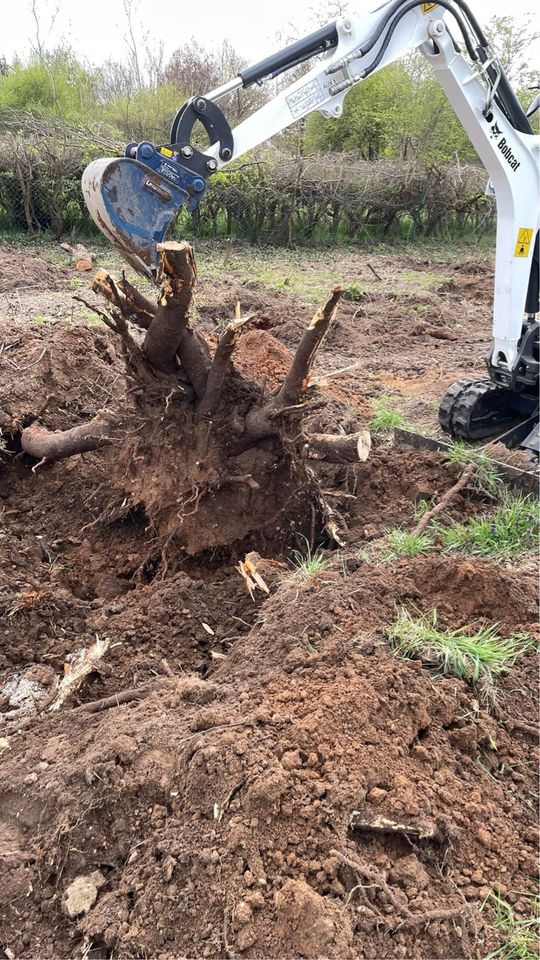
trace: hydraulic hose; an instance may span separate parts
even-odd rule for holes
[[[386,51],[397,26],[404,15],[408,12],[416,7],[420,6],[419,0],[409,0],[409,2],[400,6],[399,13],[394,18],[389,25],[380,48],[373,62],[363,72],[363,78],[369,76],[379,65]],[[463,36],[469,55],[473,61],[478,60],[478,55],[472,44],[464,21],[460,14],[453,8],[452,3],[447,0],[438,0],[438,5],[443,7],[450,12],[455,19]]]

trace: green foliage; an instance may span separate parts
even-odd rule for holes
[[[436,666],[443,675],[450,674],[474,683],[481,679],[489,684],[493,683],[493,677],[512,666],[519,655],[532,648],[533,642],[529,634],[518,633],[505,638],[499,636],[496,625],[483,627],[475,632],[470,624],[462,628],[442,630],[438,628],[438,615],[436,609],[429,614],[420,614],[415,617],[406,609],[402,609],[388,633],[394,652],[405,659],[421,659]]]
[[[539,898],[533,898],[533,909],[529,917],[517,918],[511,905],[498,894],[492,891],[482,905],[482,911],[489,907],[494,913],[494,925],[506,938],[502,945],[487,955],[483,960],[537,960],[538,954],[537,946],[540,932],[539,911]]]
[[[316,575],[330,567],[330,561],[324,557],[320,547],[313,551],[307,539],[303,537],[305,544],[305,551],[295,550],[292,553],[292,562],[297,574],[301,579],[306,580]]]
[[[361,284],[356,283],[352,283],[343,288],[342,295],[343,299],[355,302],[361,301],[365,295],[365,291]]]
[[[392,64],[354,87],[345,100],[341,118],[328,120],[318,114],[311,114],[307,119],[304,140],[305,153],[350,152],[367,160],[392,159],[405,159],[411,156],[419,157],[429,162],[447,162],[458,154],[461,161],[473,161],[477,159],[469,140],[437,80],[424,70],[420,76],[402,64]]]
[[[84,68],[70,51],[61,50],[55,53],[33,59],[27,66],[17,63],[4,75],[0,76],[0,112],[8,109],[15,110],[34,110],[42,113],[71,118],[93,114],[93,79],[91,73]]]
[[[397,428],[405,429],[409,426],[406,417],[401,412],[396,409],[391,398],[386,396],[382,396],[373,401],[373,414],[369,424],[370,429],[374,433],[384,435],[390,435]]]
[[[447,528],[439,527],[439,534],[444,549],[481,556],[496,558],[503,558],[517,555],[535,547],[538,543],[540,528],[540,506],[534,498],[504,493],[501,504],[493,513],[474,518],[465,523],[457,523]]]
[[[304,152],[341,152],[352,153],[366,160],[377,160],[383,157],[399,156],[404,138],[408,135],[406,128],[412,105],[413,87],[410,75],[402,65],[393,64],[357,85],[348,95],[344,101],[342,117],[338,120],[324,118],[318,113],[310,115],[307,119],[304,140]]]
[[[126,140],[138,142],[144,140],[149,140],[156,143],[169,143],[171,123],[183,101],[182,97],[177,88],[171,83],[163,83],[154,88],[144,87],[133,92],[115,95],[99,113],[122,132]]]
[[[400,529],[394,529],[389,532],[385,538],[386,543],[381,554],[382,561],[392,561],[401,557],[411,557],[424,554],[434,547],[434,541],[432,535],[425,532],[415,533]]]

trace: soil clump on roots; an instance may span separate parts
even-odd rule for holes
[[[434,552],[384,563],[368,562],[364,548],[392,525],[413,526],[418,502],[444,493],[460,473],[435,453],[404,451],[377,441],[366,462],[333,462],[304,455],[311,437],[360,434],[365,426],[332,383],[318,391],[307,385],[274,431],[243,451],[237,447],[250,411],[275,410],[303,334],[288,349],[267,330],[246,332],[227,366],[217,414],[196,417],[201,402],[183,363],[156,374],[141,351],[147,332],[128,327],[117,302],[111,330],[75,325],[3,325],[1,424],[6,447],[1,453],[0,624],[0,704],[0,941],[8,957],[195,957],[481,958],[501,942],[480,905],[495,888],[520,917],[529,913],[537,841],[535,827],[536,669],[526,656],[498,681],[496,704],[483,699],[473,685],[453,677],[437,678],[420,660],[402,661],[391,653],[387,633],[398,609],[437,610],[441,627],[498,622],[502,635],[536,628],[536,583],[533,569]],[[110,416],[115,436],[91,450],[41,464],[22,449],[25,430],[46,440]],[[110,644],[75,695],[55,712],[49,696],[79,651],[97,640]],[[307,547],[329,546],[327,567],[312,575],[290,565],[290,548]],[[455,498],[449,512],[462,520],[481,509],[481,497],[466,489]],[[203,354],[211,365],[227,329],[204,337]],[[192,483],[204,443],[205,475]]]

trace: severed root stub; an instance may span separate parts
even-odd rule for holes
[[[132,506],[143,509],[168,552],[175,547],[192,555],[219,548],[262,547],[268,550],[292,541],[296,533],[318,537],[324,528],[339,541],[339,520],[324,500],[316,475],[321,463],[349,467],[368,458],[371,440],[367,431],[344,432],[311,432],[307,426],[316,392],[309,382],[315,357],[335,317],[342,289],[335,287],[326,305],[317,311],[303,333],[281,387],[268,392],[263,384],[243,377],[234,367],[234,349],[252,317],[242,316],[239,308],[217,339],[203,336],[194,323],[195,262],[192,247],[186,243],[168,242],[159,245],[161,288],[156,302],[136,290],[126,279],[116,280],[102,270],[95,277],[93,289],[108,302],[107,312],[93,307],[119,340],[126,366],[129,405],[97,414],[92,421],[64,432],[50,432],[44,424],[35,423],[22,432],[22,447],[45,462],[95,449],[107,460],[113,499],[127,512]],[[131,324],[144,330],[144,337],[132,333]]]

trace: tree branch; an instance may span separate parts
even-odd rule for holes
[[[157,306],[137,290],[123,277],[120,290],[107,271],[99,270],[95,275],[92,285],[93,292],[100,294],[109,302],[118,307],[123,315],[136,325],[145,330],[149,328],[157,310]]]
[[[243,318],[238,318],[229,323],[225,331],[219,340],[208,376],[204,395],[199,406],[198,418],[210,417],[217,409],[226,377],[230,367],[230,361],[238,338],[253,316],[249,315]]]
[[[447,491],[436,505],[431,509],[426,511],[412,531],[413,534],[421,533],[432,519],[443,511],[456,494],[467,485],[475,472],[477,466],[472,462],[467,465],[454,485]]]
[[[291,366],[277,399],[280,406],[293,404],[297,403],[308,385],[309,375],[317,352],[335,316],[339,300],[342,292],[341,287],[335,286],[331,297],[323,308],[317,310],[311,322],[305,331],[295,353]]]

